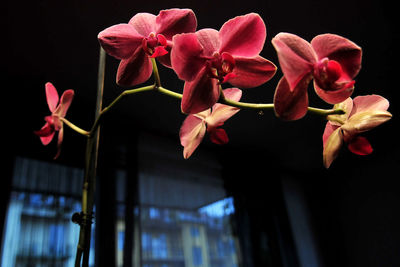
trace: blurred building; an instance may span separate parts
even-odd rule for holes
[[[232,233],[230,217],[234,210],[231,198],[225,198],[195,211],[174,209],[170,208],[142,207],[136,210],[136,214],[140,219],[140,227],[141,259],[142,267],[234,267],[238,266],[237,241]],[[117,225],[118,233],[118,266],[122,266],[124,228],[124,220],[119,220]]]

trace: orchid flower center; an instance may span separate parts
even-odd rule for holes
[[[233,72],[233,71],[235,67],[235,61],[231,54],[225,52],[221,55],[217,52],[215,52],[211,58],[207,61],[208,75],[212,78],[218,79],[220,83],[224,83],[228,81],[230,79],[235,77],[236,76]]]
[[[338,62],[334,60],[329,60],[328,58],[324,58],[322,59],[316,63],[314,70],[314,76],[318,84],[323,88],[327,90],[333,90],[341,88],[346,85],[341,84],[336,82],[339,80],[343,73],[343,71],[342,67],[339,62]]]
[[[167,54],[169,52],[166,50],[167,44],[167,39],[161,34],[156,34],[152,32],[153,33],[150,33],[148,37],[143,38],[142,43],[142,47],[145,52],[151,57],[153,58]]]
[[[59,131],[62,127],[62,123],[59,118],[58,115],[50,115],[45,117],[45,121],[48,123],[50,128],[56,131]]]
[[[338,80],[341,76],[343,72],[341,65],[337,61],[333,60],[329,60],[328,58],[324,58],[318,62],[316,68],[316,73],[320,80],[327,82],[332,83]]]

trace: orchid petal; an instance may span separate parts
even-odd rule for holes
[[[167,46],[165,49],[167,52],[168,53],[162,56],[158,56],[157,59],[162,65],[168,68],[172,68],[171,59],[171,48]]]
[[[98,39],[101,45],[106,52],[110,55],[118,59],[125,59],[131,56],[136,49],[142,44],[143,36],[138,33],[132,25],[128,24],[120,24],[109,27],[98,34]]]
[[[238,87],[245,88],[250,88],[259,86],[266,82],[272,78],[276,72],[277,68],[273,63],[266,59],[260,56],[257,56],[253,58],[235,57],[235,67],[233,71],[234,77],[230,78],[228,82],[233,85]]]
[[[198,40],[196,34],[192,33],[188,33],[186,34],[178,34],[173,37],[173,48],[171,52],[171,63],[172,67],[180,79],[187,81],[191,81],[195,79],[198,74],[205,64],[205,59],[201,58],[202,52],[203,54],[203,49]]]
[[[43,145],[48,145],[52,140],[54,136],[55,132],[54,128],[48,123],[44,123],[46,124],[39,130],[33,133],[40,137],[40,139]]]
[[[64,131],[63,127],[59,130],[58,134],[57,145],[57,151],[55,157],[54,155],[54,159],[57,159],[59,156],[61,152],[61,147],[63,140],[64,135]]]
[[[74,96],[74,90],[70,89],[65,91],[64,92],[61,97],[60,102],[57,108],[53,113],[61,117],[65,117],[66,114],[70,106]]]
[[[121,60],[118,68],[117,75],[117,84],[123,86],[132,86],[143,83],[149,79],[152,73],[152,64],[150,59],[142,48],[143,47],[138,47],[131,57],[128,59]]]
[[[156,32],[159,34],[163,34],[170,41],[174,35],[179,33],[183,33],[194,32],[197,26],[197,22],[196,17],[194,13],[191,9],[179,9],[175,8],[177,9],[162,10],[156,18],[156,22],[158,26]]]
[[[307,112],[308,103],[308,99],[307,86],[312,76],[304,77],[298,84],[296,88],[291,92],[288,82],[285,77],[282,77],[277,86],[274,97],[274,107],[276,115],[281,118],[285,120],[296,120],[302,118]]]
[[[189,82],[185,82],[181,105],[182,112],[189,114],[198,113],[207,109],[213,106],[217,102],[220,93],[217,79],[210,79],[206,72],[206,68],[203,68],[198,75],[193,81]]]
[[[264,45],[265,40],[266,36],[266,28],[264,23],[262,19],[257,13],[251,13],[246,15],[236,17],[224,23],[219,32],[221,43],[220,52],[227,52],[237,56],[252,57],[258,55],[261,51]]]
[[[238,112],[241,110],[238,108],[223,104],[217,103],[212,107],[212,111],[210,115],[206,118],[207,126],[211,129],[215,128],[222,125],[223,123]],[[242,91],[240,89],[236,88],[230,88],[228,89],[224,89],[223,92],[225,98],[231,100],[235,101],[239,101],[242,95]]]
[[[229,139],[227,134],[225,130],[221,128],[215,128],[210,131],[209,130],[209,135],[210,139],[213,143],[221,145],[225,144],[229,142]]]
[[[59,120],[58,115],[49,115],[51,116],[47,116],[44,118],[47,123],[49,123],[54,130],[57,131],[61,128],[62,124],[63,123]]]
[[[194,114],[192,114],[200,119],[205,120],[209,115],[210,117],[211,111],[211,109],[206,109],[208,110],[205,110],[201,112]]]
[[[329,136],[324,144],[323,155],[323,163],[326,168],[329,168],[331,164],[338,155],[343,144],[343,139],[342,134],[340,128],[338,128],[332,132]],[[331,127],[331,124],[327,123],[326,127]],[[330,129],[327,130],[330,131]]]
[[[181,144],[184,148],[183,154],[185,159],[189,158],[197,147],[198,147],[204,137],[206,130],[206,126],[203,120],[199,118],[194,115],[189,115],[184,121],[180,129],[180,134],[179,132]]]
[[[334,90],[325,90],[328,88],[322,88],[318,85],[316,81],[314,79],[314,89],[316,93],[321,99],[330,104],[336,104],[344,101],[352,95],[354,91],[354,86],[347,87],[345,86],[344,85],[342,89]]]
[[[298,83],[311,73],[312,73],[313,67],[317,59],[316,55],[311,46],[308,42],[301,38],[293,34],[285,33],[280,33],[272,39],[272,43],[276,50],[281,68],[283,73],[287,80],[291,91],[296,87]]]
[[[53,84],[49,82],[48,81],[45,85],[45,87],[46,97],[49,108],[49,110],[53,113],[56,108],[58,104],[59,98],[58,92],[57,91]]]
[[[55,131],[53,132],[48,136],[40,136],[40,139],[43,145],[47,145],[53,140],[55,133]]]
[[[330,59],[339,62],[344,71],[350,78],[354,78],[358,73],[361,68],[362,51],[360,47],[354,43],[347,39],[338,35],[330,34],[323,34],[317,36],[312,39],[311,44],[319,59],[321,59],[326,57]]]
[[[345,131],[346,137],[349,136],[349,138],[353,136],[362,132],[368,131],[391,119],[392,115],[386,111],[376,110],[374,111],[368,111],[358,112],[351,116],[348,120],[342,127],[343,131]]]
[[[355,97],[353,101],[354,105],[353,109],[352,114],[361,112],[372,111],[386,111],[389,107],[389,101],[381,96],[377,95],[367,95],[363,96],[359,96]]]
[[[348,149],[353,153],[359,155],[368,155],[372,153],[373,151],[373,149],[371,145],[367,139],[365,137],[357,136],[350,141],[348,145]]]
[[[160,56],[164,56],[164,55],[168,54],[168,52],[165,48],[161,46],[157,46],[155,49],[154,53],[149,57],[151,58],[155,58]]]
[[[198,40],[203,49],[203,56],[207,57],[211,57],[215,54],[214,53],[218,52],[221,42],[219,38],[219,34],[217,30],[213,29],[203,29],[201,30],[200,30],[195,33]]]
[[[332,134],[339,126],[336,125],[329,121],[328,121],[325,127],[325,129],[323,135],[323,147],[325,147],[327,142],[327,141]]]
[[[334,105],[333,109],[341,109],[346,113],[341,115],[337,114],[332,115],[328,115],[327,118],[333,125],[340,126],[346,122],[350,115],[353,107],[353,100],[349,97],[344,101],[340,103]]]
[[[156,20],[156,16],[152,14],[148,13],[139,13],[130,19],[129,24],[132,25],[137,32],[144,37],[148,37],[150,33],[156,33],[156,25],[157,27]]]
[[[242,90],[241,90],[237,88],[228,88],[223,90],[224,97],[227,99],[235,101],[239,101],[241,98],[242,94]],[[218,108],[214,106],[213,108],[214,110]],[[218,104],[218,103],[215,105],[224,105],[222,104]]]

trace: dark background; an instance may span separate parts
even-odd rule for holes
[[[375,149],[372,155],[364,157],[356,156],[344,149],[328,171],[322,167],[322,135],[326,121],[312,113],[300,121],[284,122],[276,118],[272,111],[262,114],[252,111],[241,111],[224,125],[231,142],[223,147],[217,147],[205,139],[201,148],[217,152],[225,168],[231,176],[230,186],[248,196],[255,195],[267,202],[268,190],[262,187],[263,181],[289,176],[305,194],[312,219],[312,226],[316,234],[320,253],[326,266],[400,266],[400,192],[398,178],[399,155],[398,132],[398,113],[400,102],[398,91],[398,50],[399,31],[395,23],[397,19],[394,6],[383,1],[258,1],[254,0],[238,1],[72,1],[8,1],[2,38],[2,73],[5,79],[3,86],[3,130],[6,134],[4,154],[6,170],[2,184],[2,208],[7,201],[13,161],[16,155],[51,160],[55,152],[55,143],[44,148],[33,132],[44,125],[43,117],[48,115],[44,86],[47,81],[53,82],[59,93],[71,88],[75,90],[75,98],[66,118],[85,129],[92,125],[95,100],[99,49],[97,35],[101,30],[118,23],[125,23],[138,11],[158,14],[159,10],[175,7],[194,9],[198,20],[198,29],[209,27],[219,29],[224,22],[233,17],[251,12],[259,13],[267,25],[267,39],[261,55],[280,66],[270,41],[279,32],[290,32],[309,40],[320,33],[335,33],[348,38],[363,48],[363,62],[361,71],[356,78],[356,89],[354,95],[380,94],[391,102],[389,110],[393,115],[392,120],[365,134]],[[180,113],[179,101],[153,92],[125,99],[114,111],[104,126],[106,135],[111,144],[125,142],[130,136],[140,132],[149,132],[169,138],[175,142],[177,150],[181,150],[178,136],[179,128],[185,116]],[[66,128],[62,153],[57,162],[78,166],[83,162],[85,139]],[[279,67],[276,76],[260,88],[244,89],[243,101],[268,103],[272,101],[275,86],[281,75]],[[114,82],[118,61],[107,56],[104,104],[110,103],[122,90]],[[162,83],[164,87],[181,92],[183,83],[174,76],[173,71],[160,67]],[[312,106],[326,108],[330,107],[317,98],[310,87],[310,102]]]

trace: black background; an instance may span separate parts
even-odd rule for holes
[[[158,14],[159,10],[175,7],[190,8],[196,13],[199,29],[208,27],[219,29],[224,22],[233,17],[251,12],[258,12],[264,20],[267,28],[267,38],[261,55],[278,65],[278,72],[273,79],[261,87],[243,90],[242,101],[271,103],[276,84],[281,76],[277,58],[270,40],[281,31],[297,34],[308,41],[321,33],[335,33],[348,38],[363,48],[362,68],[356,79],[355,95],[380,94],[391,102],[389,110],[394,116],[391,121],[365,134],[374,148],[373,154],[365,157],[356,156],[344,149],[328,171],[322,167],[322,135],[326,121],[312,113],[296,122],[284,122],[276,118],[272,111],[262,114],[252,111],[242,111],[229,120],[225,126],[231,141],[227,146],[217,148],[206,140],[202,144],[204,148],[214,149],[222,155],[225,168],[240,168],[242,173],[251,167],[262,174],[246,181],[246,189],[262,194],[259,188],[264,179],[286,173],[297,179],[306,193],[325,264],[329,266],[400,266],[400,220],[399,216],[400,194],[398,179],[399,152],[397,119],[400,102],[398,91],[398,47],[399,33],[394,5],[381,1],[260,1],[253,0],[239,1],[83,1],[8,1],[2,37],[2,75],[6,79],[3,83],[3,135],[5,162],[10,167],[16,155],[50,160],[55,152],[55,145],[44,148],[33,132],[44,124],[43,117],[49,114],[43,85],[50,80],[60,92],[71,88],[75,90],[75,98],[67,115],[67,119],[88,130],[92,124],[96,88],[99,48],[96,35],[105,28],[118,23],[125,23],[138,11]],[[185,116],[180,113],[179,101],[159,94],[151,93],[132,97],[123,101],[106,122],[107,133],[111,139],[143,131],[170,137],[181,151],[178,135],[179,128]],[[80,166],[83,161],[85,139],[66,128],[62,153],[58,162]],[[104,104],[109,103],[123,90],[114,84],[118,61],[107,56]],[[171,71],[160,66],[163,87],[181,92],[183,85]],[[310,85],[310,102],[312,106],[326,108],[330,107],[316,97]],[[9,183],[4,179],[3,190],[7,193]]]

